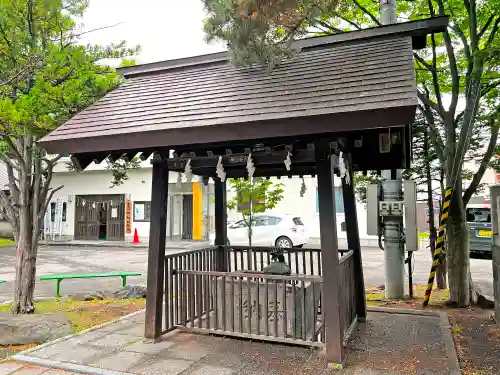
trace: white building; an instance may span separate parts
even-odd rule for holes
[[[141,162],[141,167],[127,171],[128,177],[122,185],[111,187],[112,175],[105,167],[105,162],[98,165],[92,163],[85,171],[79,172],[68,170],[68,159],[62,159],[55,168],[51,187],[64,186],[54,196],[46,217],[46,234],[58,239],[131,241],[136,228],[142,243],[146,241],[149,234],[149,221],[152,173],[149,161]],[[213,229],[213,180],[206,187],[194,177],[192,183],[178,183],[178,173],[169,173],[169,208],[167,218],[167,240],[198,240],[207,239]],[[319,239],[319,219],[316,178],[304,176],[306,190],[301,198],[300,194],[302,179],[298,177],[288,178],[284,177],[278,181],[283,183],[285,192],[282,200],[273,211],[292,214],[302,218],[312,238]],[[340,238],[345,238],[345,232],[341,232],[341,224],[344,220],[342,193],[339,186],[336,191],[337,215],[337,229]],[[365,239],[372,238],[366,235],[366,216],[364,205],[358,203],[358,216],[361,238]],[[228,211],[228,220],[239,220],[241,214],[234,211]],[[228,200],[233,195],[228,182]]]
[[[55,235],[55,239],[99,240],[130,241],[136,228],[142,243],[146,241],[149,234],[149,222],[152,172],[149,161],[142,162],[140,168],[128,170],[128,179],[121,186],[111,187],[112,173],[105,168],[106,162],[98,165],[93,163],[83,172],[69,171],[67,164],[70,159],[62,159],[55,168],[52,187],[64,186],[55,195],[46,218],[46,233]],[[178,183],[178,173],[169,173],[169,203],[167,219],[167,240],[206,240],[213,229],[213,180],[206,187],[194,176],[192,183]],[[273,211],[300,216],[307,227],[312,243],[319,243],[319,219],[316,177],[304,176],[306,190],[301,198],[300,194],[302,179],[298,177],[276,179],[272,181],[283,183],[285,192],[282,200]],[[377,237],[367,235],[366,225],[367,221],[365,205],[357,202],[357,210],[359,230],[362,245],[377,246]],[[346,236],[341,224],[344,220],[342,193],[340,186],[336,187],[337,230],[340,246],[347,246],[343,240]],[[419,231],[427,231],[426,203],[418,204]],[[488,169],[481,182],[488,184],[494,184],[497,177],[492,169]],[[233,221],[241,218],[241,214],[234,211],[228,211],[228,220]],[[233,195],[228,182],[228,200]],[[340,179],[336,178],[336,184],[340,185]],[[59,215],[57,205],[60,201]]]

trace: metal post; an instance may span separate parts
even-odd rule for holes
[[[386,298],[401,298],[404,294],[404,245],[402,241],[402,235],[403,221],[402,217],[388,217],[384,219],[384,235],[385,243],[384,247],[385,275],[385,294]],[[382,193],[384,201],[402,201],[402,180],[400,171],[383,171],[382,176],[386,179],[382,184]],[[380,22],[385,25],[396,23],[396,0],[380,0]]]
[[[395,299],[404,297],[404,244],[402,240],[403,221],[402,217],[392,216],[384,217],[384,254],[385,276],[385,297],[389,299]],[[392,180],[385,175],[386,179],[382,184],[382,189],[383,201],[387,202],[402,201],[402,183],[401,179]]]
[[[495,185],[490,187],[491,210],[492,216],[492,248],[493,282],[493,286],[495,317],[496,322],[500,327],[500,185]]]

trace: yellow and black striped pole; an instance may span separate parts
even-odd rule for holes
[[[425,307],[428,305],[433,286],[435,276],[437,267],[441,264],[441,253],[444,245],[446,228],[446,224],[448,219],[449,211],[453,190],[452,188],[448,187],[445,192],[445,196],[442,205],[440,213],[439,231],[437,239],[433,256],[433,261],[424,298],[423,307]]]

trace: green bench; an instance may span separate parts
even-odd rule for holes
[[[125,272],[112,272],[104,273],[82,274],[66,274],[44,275],[40,276],[40,280],[56,280],[56,296],[61,298],[60,291],[60,285],[63,279],[82,279],[91,278],[114,277],[122,277],[122,284],[124,288],[126,285],[126,278],[129,276],[139,276],[142,274],[138,272],[129,272],[123,271]]]

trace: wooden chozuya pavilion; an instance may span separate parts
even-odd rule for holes
[[[424,48],[427,34],[444,31],[448,21],[447,16],[342,34],[297,41],[294,46],[300,50],[296,57],[270,71],[264,67],[236,68],[229,63],[227,54],[223,53],[122,68],[126,82],[40,141],[48,153],[70,153],[79,169],[84,169],[93,161],[133,157],[139,153],[144,160],[152,155],[153,173],[145,336],[154,340],[172,329],[325,347],[328,361],[341,366],[344,360],[344,340],[355,322],[364,322],[366,315],[363,275],[353,185],[349,177],[356,171],[408,168],[411,155],[409,124],[415,119],[417,96],[412,49]],[[272,248],[226,246],[226,178],[247,178],[253,162],[253,177],[316,175],[318,179],[321,249],[282,249],[284,258],[291,269],[291,275],[285,276],[260,272],[269,264]],[[214,247],[165,256],[168,179],[169,171],[192,173],[215,181],[215,215],[216,238]],[[338,250],[333,189],[333,173],[341,173],[349,250]],[[284,165],[290,154],[291,166]]]

